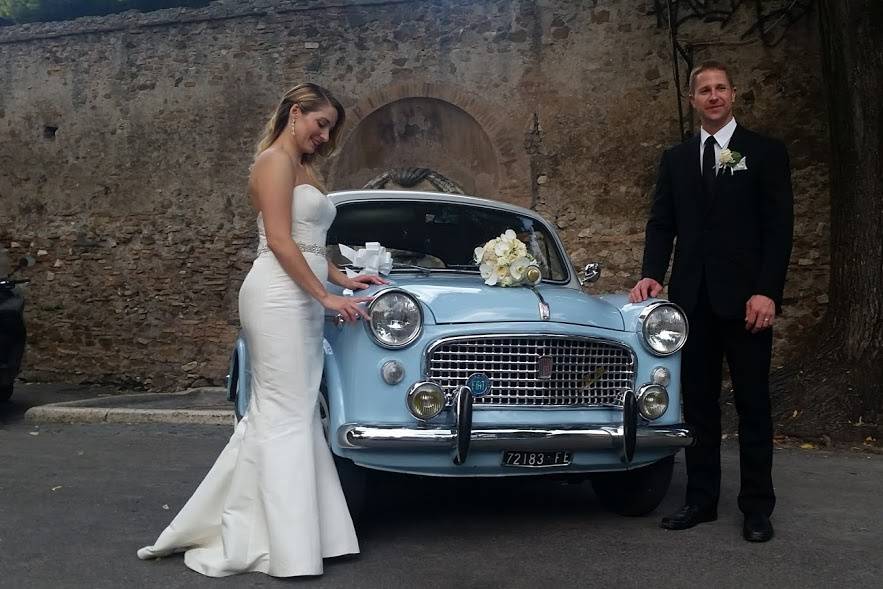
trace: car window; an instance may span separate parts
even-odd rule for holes
[[[338,205],[336,218],[328,232],[327,241],[329,246],[344,244],[354,248],[363,247],[366,242],[379,242],[391,252],[395,263],[421,266],[425,268],[450,271],[477,272],[473,257],[475,248],[500,235],[508,229],[512,229],[539,263],[544,279],[555,281],[567,281],[562,256],[554,239],[543,224],[529,217],[508,211],[471,205],[436,202],[402,201],[359,201]],[[332,261],[340,266],[348,263],[336,247],[329,247]]]

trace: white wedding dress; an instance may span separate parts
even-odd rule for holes
[[[144,560],[183,551],[186,565],[197,572],[214,577],[256,571],[279,577],[322,574],[324,558],[359,552],[358,543],[333,461],[324,438],[316,402],[323,368],[322,336],[324,316],[323,307],[292,280],[267,247],[263,223],[259,214],[259,253],[241,288],[239,298],[240,318],[250,355],[252,375],[252,393],[247,414],[239,423],[232,437],[201,484],[154,545],[140,549],[137,555]],[[300,184],[293,191],[292,234],[314,274],[323,282],[328,278],[324,249],[326,233],[335,215],[334,205],[313,185]]]

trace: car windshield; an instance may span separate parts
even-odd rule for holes
[[[398,269],[413,271],[414,266],[433,271],[460,272],[479,272],[473,258],[475,248],[511,229],[537,260],[545,280],[566,281],[567,275],[563,259],[556,243],[544,224],[530,217],[513,212],[468,204],[441,202],[404,201],[358,201],[338,205],[336,218],[328,232],[327,239],[332,261],[339,266],[347,265],[348,260],[339,254],[338,243],[354,248],[364,247],[365,242],[378,242],[390,252]]]

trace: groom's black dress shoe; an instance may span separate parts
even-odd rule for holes
[[[714,521],[717,519],[717,511],[713,508],[686,504],[680,510],[662,519],[660,525],[662,528],[672,530],[681,530],[691,528],[700,523]]]
[[[771,539],[774,533],[769,517],[761,513],[751,513],[745,515],[743,527],[743,535],[744,539],[750,542],[765,542]]]

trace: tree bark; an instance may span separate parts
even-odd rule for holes
[[[883,4],[878,0],[819,0],[819,11],[824,81],[828,108],[830,140],[831,232],[831,267],[828,310],[815,346],[798,366],[774,376],[774,382],[784,390],[784,398],[795,406],[802,397],[803,412],[817,412],[803,422],[817,434],[830,433],[838,437],[849,437],[850,432],[878,440],[883,409],[883,160],[883,135],[881,99],[883,84]],[[869,424],[872,429],[851,427]],[[791,410],[785,405],[783,416]]]
[[[828,316],[825,325],[836,343],[836,354],[846,367],[854,372],[855,399],[861,404],[851,411],[868,419],[876,419],[883,404],[883,244],[883,135],[881,97],[883,84],[883,4],[879,0],[821,0],[820,17],[824,77],[827,96],[831,145],[831,267]]]

